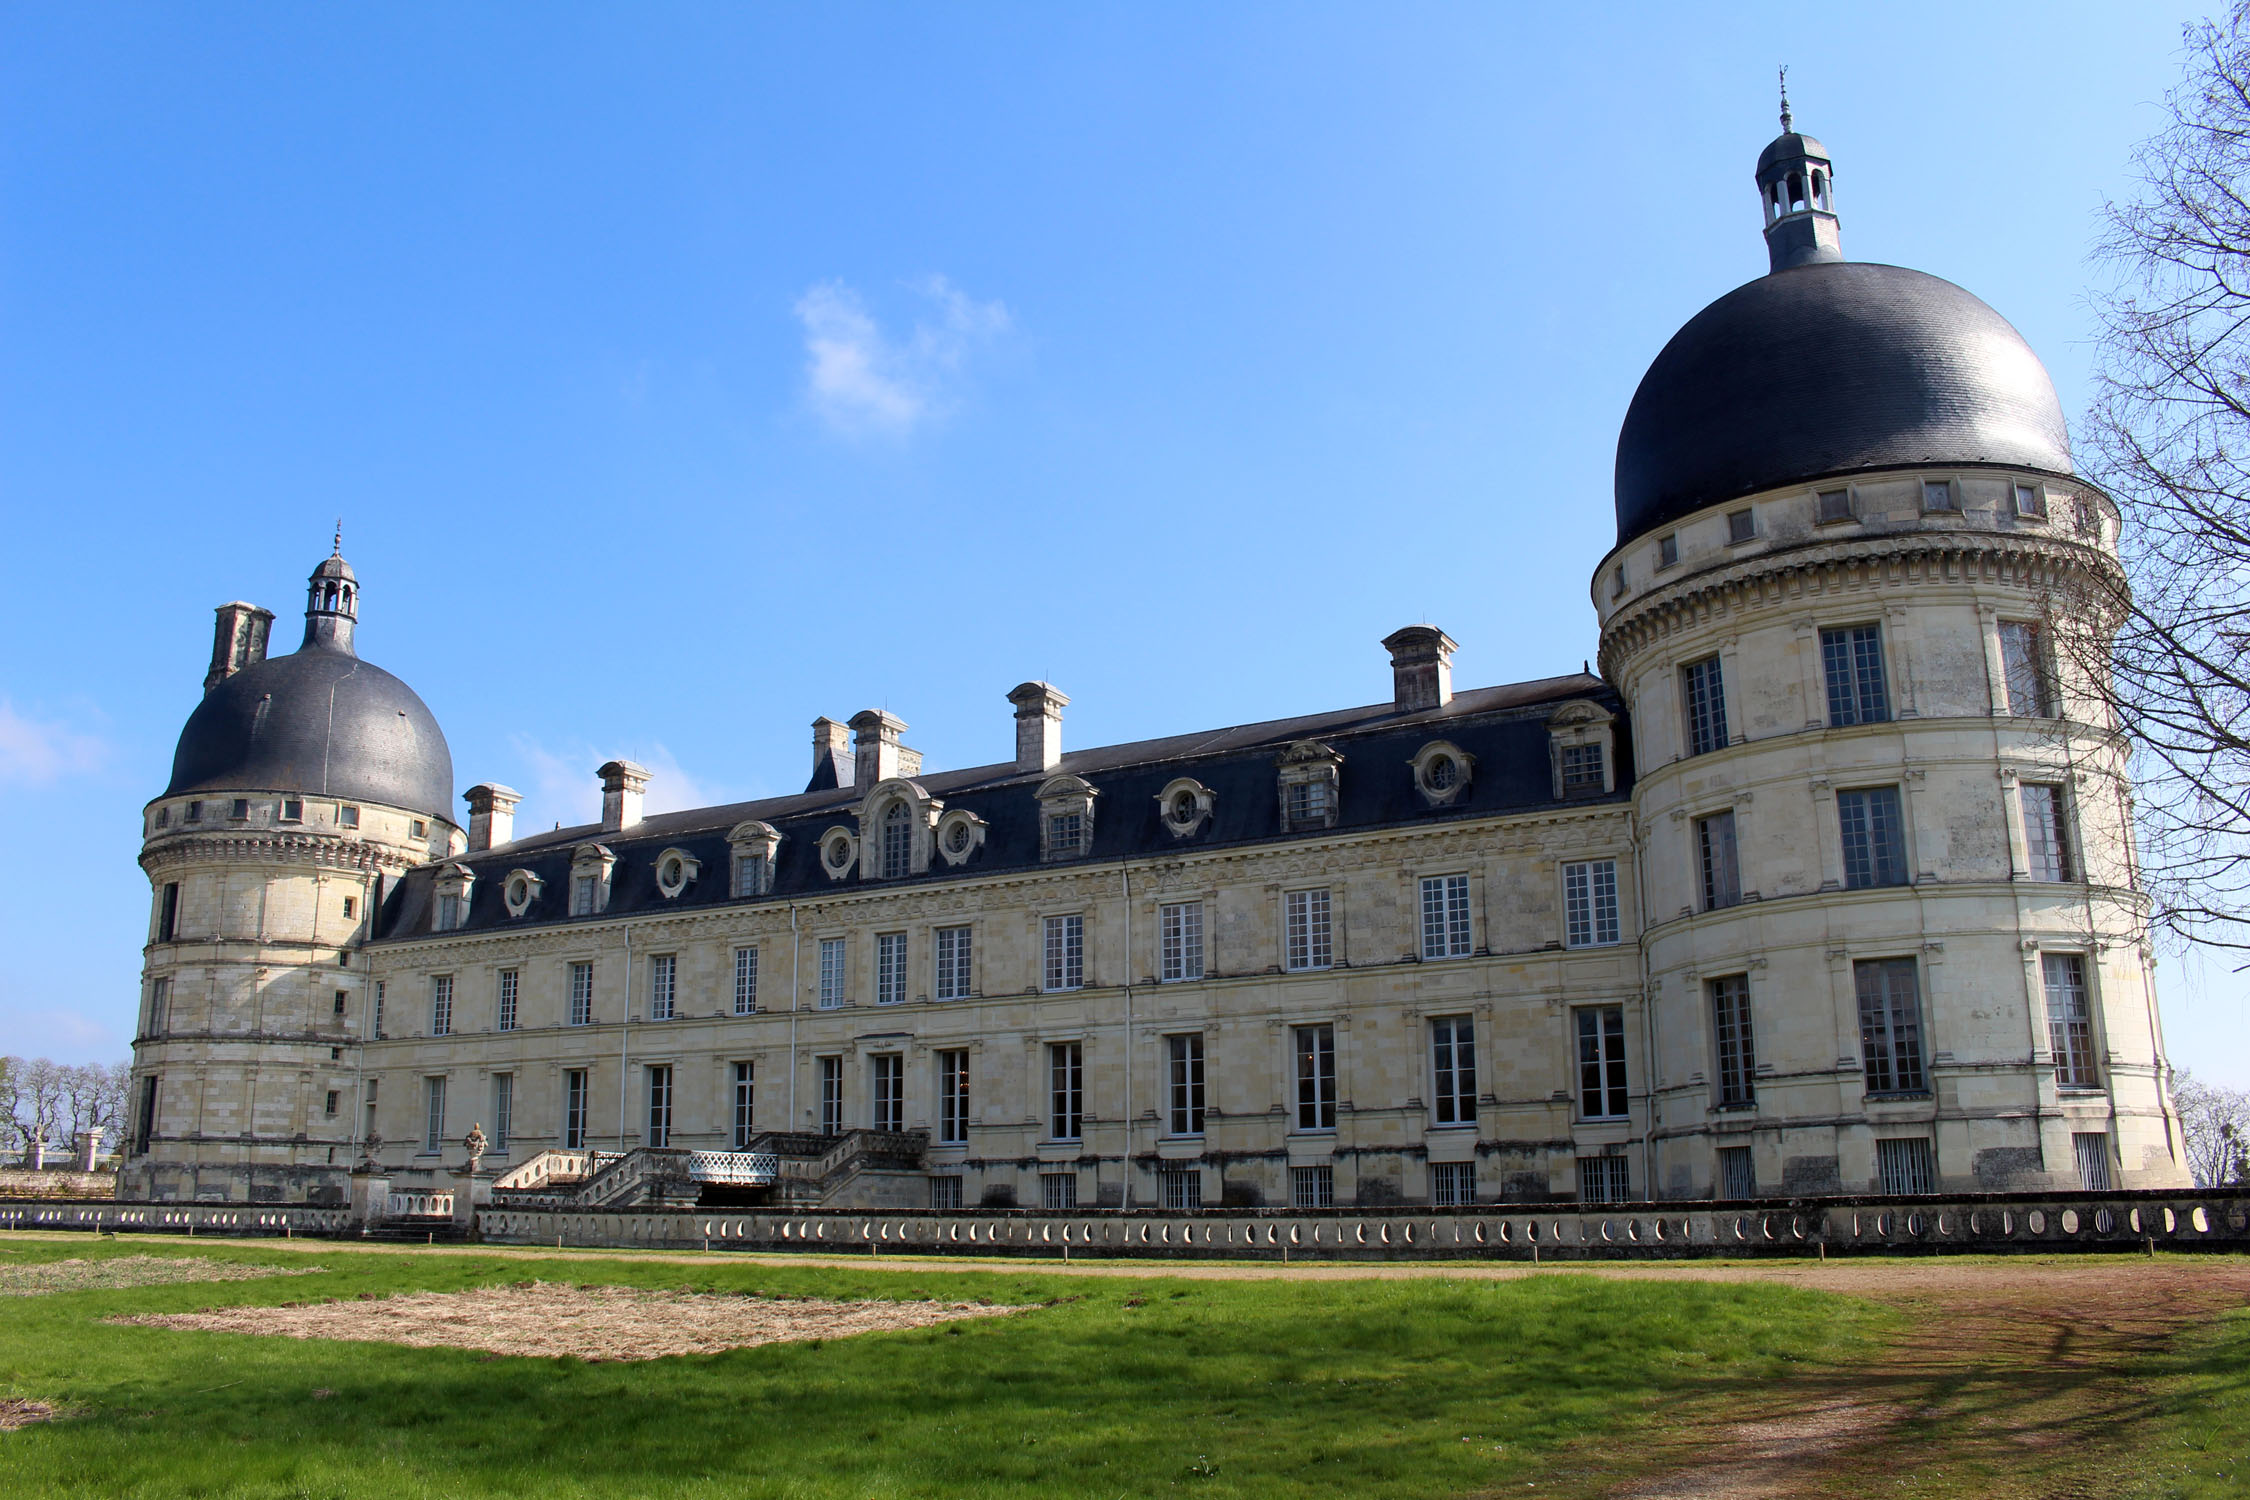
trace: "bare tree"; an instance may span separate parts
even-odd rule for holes
[[[2084,657],[2082,679],[2102,686],[2133,749],[2142,868],[2160,929],[2179,939],[2250,949],[2250,0],[2240,0],[2226,17],[2185,29],[2186,78],[2167,98],[2169,122],[2133,154],[2139,186],[2128,200],[2107,204],[2100,255],[2115,280],[2095,301],[2103,325],[2096,403],[2082,434],[2081,458],[2121,504],[2124,577],[2095,585],[2102,598],[2063,602],[2058,638]]]
[[[0,1074],[0,1133],[6,1137],[2,1143],[14,1154],[25,1154],[34,1141],[55,1141],[62,1118],[62,1068],[48,1059],[9,1058]]]
[[[2221,1187],[2250,1181],[2250,1092],[2208,1085],[2183,1068],[2173,1073],[2172,1094],[2179,1116],[2190,1170],[2198,1187]]]

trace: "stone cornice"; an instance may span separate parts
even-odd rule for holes
[[[390,875],[401,874],[422,864],[405,851],[360,839],[300,831],[224,831],[172,834],[145,846],[138,859],[144,869],[152,874],[161,869],[208,863],[238,864],[248,862],[315,867]]]

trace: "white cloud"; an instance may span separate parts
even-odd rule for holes
[[[597,768],[611,759],[622,758],[637,761],[650,771],[651,779],[645,796],[644,813],[651,814],[718,805],[743,799],[741,795],[687,771],[662,743],[622,754],[600,752],[580,741],[553,748],[520,734],[512,737],[512,747],[527,769],[520,789],[524,799],[517,822],[518,837],[548,830],[552,825],[573,826],[599,822],[601,797]]]
[[[938,274],[911,285],[928,306],[907,337],[895,340],[883,329],[855,290],[838,280],[808,288],[794,306],[805,333],[807,394],[811,407],[832,430],[848,436],[906,437],[923,424],[942,419],[955,405],[968,356],[1009,329],[1011,318],[1002,302],[976,302]]]
[[[18,713],[10,701],[0,698],[0,778],[13,785],[45,785],[69,775],[89,773],[99,769],[110,753],[108,743],[98,736],[82,732],[62,722],[33,719]]]

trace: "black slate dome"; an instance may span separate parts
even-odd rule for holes
[[[452,823],[453,771],[449,748],[433,715],[415,692],[394,675],[359,659],[352,648],[357,592],[340,595],[326,586],[354,576],[338,557],[315,569],[304,645],[295,654],[254,662],[220,681],[192,712],[179,740],[167,796],[206,790],[273,790],[396,806]]]
[[[2072,473],[2066,422],[2047,370],[2013,326],[1977,297],[1942,278],[1895,266],[1844,261],[1829,201],[1793,201],[1776,184],[1819,183],[1826,150],[1810,138],[1787,131],[1761,154],[1758,172],[1775,270],[1713,302],[1679,330],[1644,374],[1621,427],[1615,462],[1615,507],[1619,545],[1710,505],[1771,488],[1863,471],[1925,465],[1995,464],[2066,476]]]

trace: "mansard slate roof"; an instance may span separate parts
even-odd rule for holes
[[[1604,802],[1629,796],[1630,743],[1622,700],[1600,677],[1572,675],[1460,692],[1444,708],[1402,713],[1391,703],[1066,753],[1052,771],[1023,770],[1011,762],[907,778],[952,809],[971,810],[987,823],[985,843],[957,868],[933,855],[928,872],[901,880],[832,879],[819,862],[819,836],[839,824],[859,833],[853,813],[868,789],[847,787],[651,816],[619,833],[594,824],[543,832],[450,861],[476,874],[464,931],[483,932],[596,920],[568,915],[571,857],[580,844],[601,843],[618,856],[604,918],[821,899],[1041,868],[1037,790],[1054,774],[1079,775],[1096,789],[1090,853],[1049,867],[1063,869],[1272,841],[1320,838],[1390,826],[1423,825],[1562,806],[1554,798],[1547,720],[1566,701],[1589,699],[1616,717],[1614,791]],[[1292,742],[1317,739],[1342,756],[1336,825],[1320,833],[1286,834],[1281,830],[1276,757]],[[754,818],[782,832],[772,895],[734,898],[728,832]],[[1470,785],[1452,804],[1434,809],[1421,797],[1408,762],[1418,749],[1442,738],[1474,759]],[[376,940],[425,936],[431,931],[433,865],[412,871],[387,895],[377,921]],[[1194,835],[1178,839],[1161,822],[1157,798],[1167,783],[1185,775],[1215,792],[1213,815]],[[700,875],[675,899],[661,896],[654,877],[657,856],[675,846],[701,862]],[[520,867],[545,883],[523,918],[509,918],[502,899],[505,878]]]

